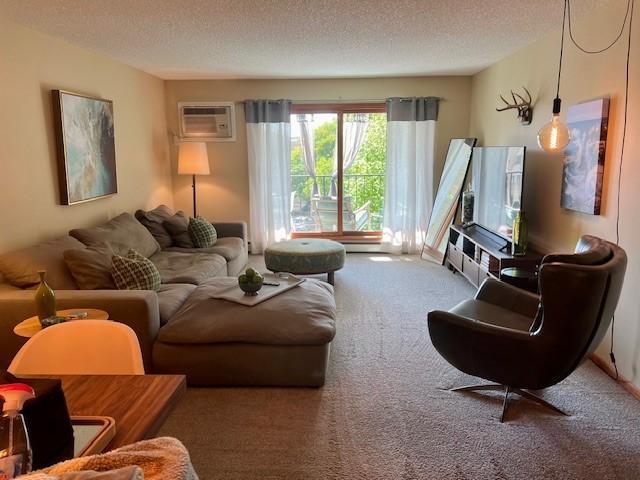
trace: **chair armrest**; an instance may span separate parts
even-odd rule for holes
[[[130,326],[136,334],[140,343],[146,370],[151,371],[151,356],[152,346],[157,336],[160,326],[158,300],[157,295],[154,291],[131,290],[56,290],[57,309],[84,308],[95,308],[107,311],[110,319]],[[9,290],[0,292],[0,368],[6,368],[21,346],[25,343],[26,339],[13,334],[13,328],[23,320],[36,314],[34,299],[35,290]]]
[[[463,330],[467,332],[467,336],[479,335],[490,336],[507,340],[514,340],[519,341],[528,340],[532,335],[530,332],[504,327],[497,325],[482,322],[445,311],[434,310],[428,313],[428,320],[430,329],[434,326],[440,328],[455,330]]]
[[[370,200],[366,202],[362,205],[362,206],[355,210],[354,213],[357,214],[361,212],[368,212],[370,209],[370,205],[371,201]]]
[[[248,237],[247,232],[247,226],[246,222],[218,222],[212,224],[216,230],[218,236],[222,238],[225,237],[233,237],[242,238],[245,244],[245,249],[247,246]]]
[[[489,278],[485,280],[476,294],[475,299],[490,303],[531,318],[535,318],[540,301],[539,296],[508,284],[497,279]]]
[[[433,311],[428,313],[428,327],[431,340],[437,351],[450,363],[462,372],[511,386],[521,386],[522,370],[514,367],[531,365],[539,359],[536,353],[536,337],[529,332],[502,327],[477,321],[444,311]]]

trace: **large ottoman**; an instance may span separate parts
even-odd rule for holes
[[[237,284],[236,277],[218,277],[197,287],[177,312],[160,330],[153,348],[153,372],[186,375],[188,384],[193,386],[320,386],[324,384],[331,342],[335,334],[336,307],[331,286],[319,280],[309,279],[294,288],[251,307],[220,299],[210,298],[216,293]]]
[[[345,257],[345,249],[343,245],[335,241],[323,239],[296,239],[274,243],[265,250],[264,257],[266,267],[273,272],[284,272],[305,275],[327,273],[328,282],[334,285],[334,272],[344,267]]]

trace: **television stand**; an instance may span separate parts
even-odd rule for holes
[[[543,255],[530,249],[525,256],[512,256],[508,250],[509,241],[494,233],[478,225],[463,226],[458,224],[450,225],[449,234],[449,239],[445,256],[444,263],[455,272],[460,272],[471,283],[478,288],[486,278],[494,278],[502,280],[508,283],[515,284],[508,275],[501,276],[500,273],[503,269],[513,267],[524,270],[528,270],[535,273],[540,265]]]

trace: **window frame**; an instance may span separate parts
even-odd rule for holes
[[[344,193],[343,188],[343,135],[344,115],[355,113],[387,113],[386,102],[348,103],[297,103],[293,102],[291,110],[292,115],[298,114],[329,113],[337,115],[337,136],[336,140],[337,158],[337,187],[338,191],[337,206],[337,232],[292,232],[292,238],[326,238],[346,243],[380,243],[382,239],[382,231],[368,231],[364,232],[352,231],[344,231],[342,210]]]

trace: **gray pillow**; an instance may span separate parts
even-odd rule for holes
[[[151,233],[162,249],[171,247],[173,243],[171,236],[167,231],[163,225],[164,221],[169,219],[173,216],[173,212],[165,205],[161,205],[150,211],[138,210],[134,213],[136,218]]]
[[[147,258],[157,252],[160,248],[159,244],[153,237],[149,231],[129,213],[122,213],[108,222],[96,227],[70,230],[69,234],[87,246],[98,246],[107,243],[111,244],[114,249],[116,245],[125,245],[129,248],[135,250]],[[126,254],[126,251],[117,251],[118,255]]]
[[[194,248],[195,246],[188,231],[189,219],[183,212],[177,212],[174,216],[169,219],[164,221],[163,225],[170,234],[175,247],[186,248]]]
[[[7,282],[16,287],[27,288],[38,284],[40,280],[37,271],[46,270],[46,281],[52,289],[77,289],[76,284],[64,261],[63,252],[69,249],[83,248],[83,244],[71,237],[66,236],[52,240],[42,242],[33,246],[6,253],[0,256],[0,271]]]
[[[114,250],[108,243],[101,246],[96,246],[79,249],[68,250],[64,252],[64,259],[79,288],[85,290],[116,289],[111,273],[112,265],[112,258],[115,254]]]

